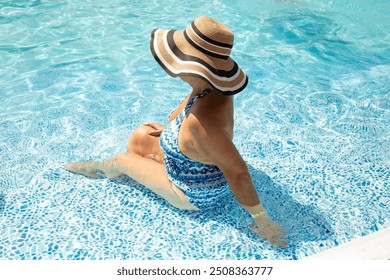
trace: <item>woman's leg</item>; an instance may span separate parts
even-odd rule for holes
[[[144,124],[136,128],[130,137],[128,143],[127,152],[132,152],[146,158],[153,159],[158,162],[163,163],[163,153],[160,147],[159,142],[159,135],[155,135],[154,133],[156,129],[146,124]],[[118,170],[113,167],[111,159],[109,159],[102,162],[93,161],[81,162],[74,162],[67,164],[66,169],[69,171],[84,175],[89,177],[96,178],[103,176],[114,178],[123,175],[127,175]]]
[[[162,197],[174,206],[181,209],[194,210],[198,209],[190,203],[184,193],[168,180],[164,166],[160,161],[163,155],[159,145],[159,137],[150,135],[151,129],[149,126],[141,126],[135,130],[129,140],[128,147],[128,151],[120,154],[114,157],[101,162],[92,161],[86,162],[69,163],[66,168],[69,172],[70,171],[92,177],[98,177],[101,173],[111,178],[122,175],[126,175],[130,177]]]

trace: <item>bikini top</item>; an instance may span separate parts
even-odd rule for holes
[[[164,153],[164,163],[167,173],[168,178],[177,186],[180,188],[213,187],[218,187],[228,184],[221,170],[215,165],[202,163],[191,159],[186,156],[180,151],[178,143],[178,137],[181,125],[188,111],[197,100],[207,95],[212,89],[206,89],[188,102],[184,110],[173,120],[169,123],[160,136],[160,146]]]

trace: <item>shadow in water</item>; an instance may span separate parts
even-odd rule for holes
[[[303,242],[327,240],[334,234],[329,223],[327,221],[325,214],[312,205],[306,205],[301,203],[291,196],[283,186],[278,185],[267,175],[263,172],[249,166],[250,172],[260,197],[262,203],[270,216],[284,227],[286,234],[286,238],[290,246],[296,244]],[[195,222],[201,225],[214,221],[237,229],[247,234],[251,239],[258,240],[258,236],[251,232],[248,227],[253,221],[251,217],[244,208],[239,205],[232,194],[227,197],[225,206],[208,211],[184,211],[172,207],[166,201],[145,188],[139,185],[134,181],[129,178],[123,177],[115,179],[115,183],[127,185],[132,185],[147,196],[156,201],[163,207],[168,207],[172,212],[189,217]]]
[[[277,184],[265,173],[249,166],[250,172],[263,205],[272,219],[281,224],[285,230],[287,240],[290,245],[298,244],[302,242],[328,240],[334,233],[325,215],[316,206],[303,204],[290,195],[284,187]],[[251,217],[236,201],[232,195],[227,198],[226,207],[207,212],[196,213],[198,212],[186,213],[201,223],[207,221],[208,219],[220,221],[245,232],[254,239],[258,239],[257,236],[248,230],[248,225],[253,222]]]
[[[312,205],[303,204],[290,195],[286,189],[272,181],[270,177],[264,173],[251,167],[250,166],[250,171],[257,189],[263,205],[267,210],[272,218],[281,223],[283,226],[290,244],[298,243],[304,241],[312,241],[325,240],[334,234],[325,214],[321,212],[318,208]]]

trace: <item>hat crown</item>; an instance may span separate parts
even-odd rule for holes
[[[202,16],[193,21],[185,30],[185,36],[188,42],[193,46],[204,53],[218,58],[225,59],[229,58],[234,41],[234,36],[231,30],[225,25],[206,16]]]
[[[210,39],[220,43],[223,44],[230,45],[230,49],[233,45],[234,41],[234,36],[232,31],[225,25],[213,19],[206,16],[202,16],[193,21],[194,24],[203,35]]]

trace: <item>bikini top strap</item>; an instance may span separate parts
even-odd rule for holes
[[[197,97],[198,98],[196,99],[201,98],[205,96],[213,90],[210,88],[208,88],[204,90],[203,91],[195,97]]]
[[[187,104],[185,108],[185,112],[187,112],[188,109],[190,109],[194,102],[200,98],[202,98],[212,91],[212,89],[210,88],[208,88],[204,90],[200,93],[192,98]]]

